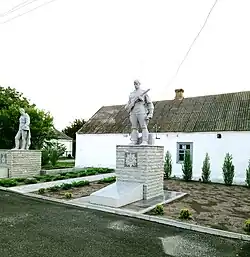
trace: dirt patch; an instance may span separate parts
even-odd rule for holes
[[[71,200],[77,198],[88,196],[94,192],[99,190],[111,184],[112,183],[99,184],[96,182],[92,182],[94,183],[90,183],[90,185],[81,187],[78,187],[72,188],[68,190],[60,190],[55,192],[51,192],[47,190],[46,189],[45,193],[42,195],[59,199],[66,199],[65,197],[65,193],[72,193],[72,198],[68,200]],[[34,192],[37,194],[38,194],[38,192]]]
[[[179,220],[180,209],[187,208],[192,212],[193,220],[187,221],[191,223],[234,232],[244,233],[243,226],[246,219],[250,218],[250,189],[242,186],[227,186],[219,184],[204,184],[200,182],[186,182],[178,180],[166,180],[164,183],[168,190],[178,191],[188,193],[187,196],[177,201],[164,205],[165,216],[169,218]]]

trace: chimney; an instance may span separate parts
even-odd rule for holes
[[[175,99],[177,100],[181,100],[185,97],[183,96],[184,90],[182,89],[175,89]]]

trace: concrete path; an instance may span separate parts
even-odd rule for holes
[[[55,257],[66,257],[70,256],[85,257],[187,257],[249,257],[250,244],[246,242],[232,240],[174,228],[163,225],[135,219],[115,215],[88,209],[81,209],[63,205],[32,199],[10,192],[6,192],[0,191],[0,247],[1,257],[42,257],[46,256]]]
[[[107,174],[102,174],[98,175],[90,176],[75,178],[68,179],[55,181],[41,183],[26,185],[18,186],[9,188],[11,191],[16,192],[24,193],[28,193],[36,191],[41,188],[47,188],[52,187],[57,185],[61,185],[64,183],[68,183],[77,182],[85,180],[92,182],[92,181],[96,181],[100,180],[104,178],[115,176],[115,173],[105,173]]]

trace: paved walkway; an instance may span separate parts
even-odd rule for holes
[[[66,257],[70,256],[85,257],[191,257],[249,257],[250,244],[246,242],[231,240],[183,230],[154,223],[144,221],[86,209],[81,209],[28,198],[24,196],[9,192],[0,191],[0,257],[43,257],[47,256],[54,257]]]
[[[9,188],[11,191],[16,192],[24,193],[28,193],[36,191],[41,188],[47,188],[52,187],[57,185],[61,185],[64,183],[71,183],[75,181],[76,182],[86,180],[91,182],[100,180],[104,178],[115,176],[115,173],[105,173],[107,174],[102,174],[98,175],[90,176],[75,178],[68,179],[55,181],[41,183],[26,185],[18,186]]]

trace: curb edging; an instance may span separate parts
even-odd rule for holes
[[[86,208],[87,209],[91,209],[99,211],[106,212],[123,216],[126,216],[132,218],[138,218],[138,219],[165,225],[179,228],[193,231],[212,235],[224,237],[225,238],[236,239],[250,242],[250,235],[241,234],[239,233],[220,230],[202,226],[194,224],[190,224],[183,222],[165,218],[148,215],[140,213],[122,209],[116,209],[111,207],[101,206],[90,204],[80,204],[72,202],[69,200],[65,200],[59,199],[38,195],[31,193],[23,193],[9,190],[9,189],[4,187],[0,187],[0,190],[7,192],[15,193],[21,195],[37,200],[50,201],[48,202],[58,203],[67,206],[72,206],[77,207],[82,209]]]

